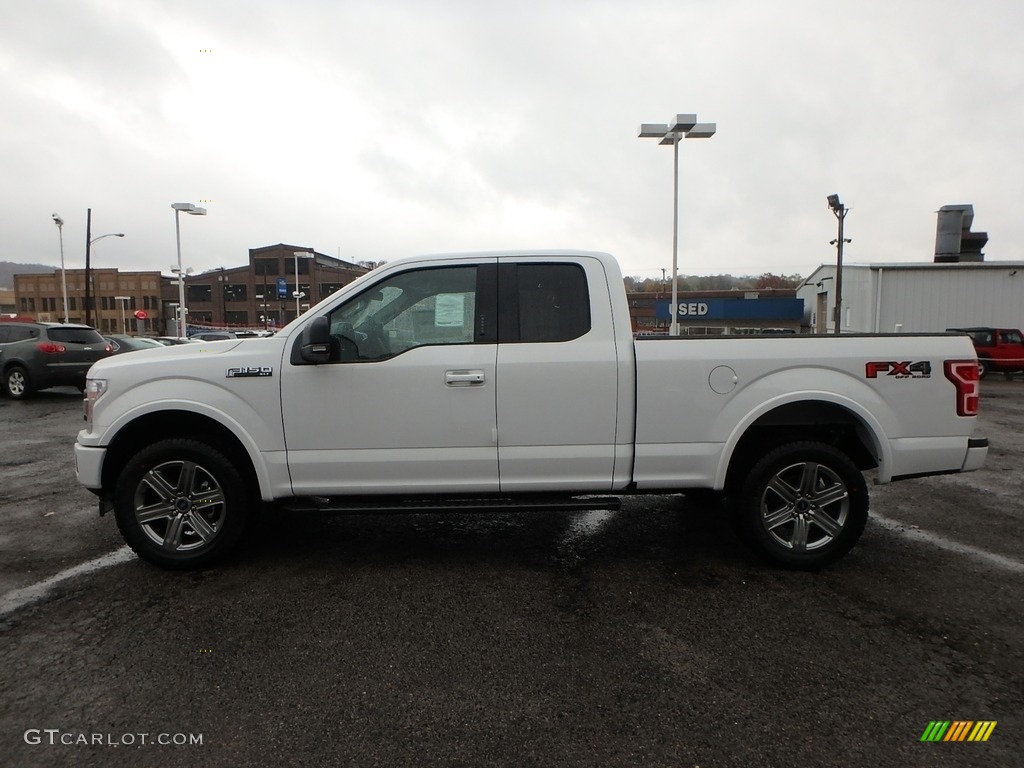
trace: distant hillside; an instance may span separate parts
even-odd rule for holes
[[[4,261],[0,261],[0,288],[9,288],[13,289],[14,285],[13,275],[18,274],[41,273],[52,273],[56,267],[39,264],[27,264]]]

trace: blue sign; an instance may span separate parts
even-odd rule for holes
[[[803,299],[773,297],[753,299],[711,298],[681,299],[678,304],[678,312],[677,317],[681,320],[800,320],[803,316]],[[656,316],[661,319],[670,319],[670,301],[658,300],[656,308]]]
[[[276,279],[277,294],[280,299],[288,298],[287,282],[285,278],[280,277]]]

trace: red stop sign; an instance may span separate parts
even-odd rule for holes
[[[139,310],[134,312],[134,317],[137,319],[143,320],[148,318],[148,314],[143,310]]]

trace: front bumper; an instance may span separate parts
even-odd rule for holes
[[[74,449],[77,481],[90,490],[97,491],[102,489],[102,468],[107,448],[86,446],[76,442]]]

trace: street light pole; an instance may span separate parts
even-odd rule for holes
[[[674,149],[673,214],[672,292],[670,312],[670,336],[678,336],[678,223],[679,201],[678,185],[679,177],[678,143],[684,138],[709,138],[716,133],[716,123],[697,123],[697,114],[678,114],[670,124],[642,124],[638,132],[639,138],[658,138],[661,145],[671,144]]]
[[[296,302],[296,318],[298,318],[301,312],[300,305],[300,300],[303,296],[302,292],[299,289],[299,259],[301,255],[304,258],[309,258],[312,254],[309,252],[294,251],[293,253],[295,261],[295,275],[296,281],[294,294]],[[312,295],[312,281],[311,283],[310,289]]]
[[[841,334],[842,289],[843,271],[843,252],[844,244],[852,241],[844,237],[844,221],[848,211],[846,207],[840,200],[838,194],[834,194],[827,197],[828,204],[838,221],[838,237],[829,243],[837,247],[837,271],[835,283],[836,293],[836,301],[834,311],[834,334]]]
[[[91,325],[91,298],[94,302],[95,298],[91,296],[92,282],[91,255],[91,244],[106,237],[114,236],[117,237],[125,237],[124,233],[109,233],[92,238],[91,233],[91,207],[87,211],[87,232],[85,258],[85,325]]]
[[[179,215],[182,210],[191,215],[206,215],[206,209],[190,203],[175,203],[171,206],[175,213],[176,242],[177,254],[177,268],[179,295],[179,336],[183,338],[187,337],[186,320],[187,311],[185,301],[185,273],[182,267],[182,262],[180,238],[180,222]]]
[[[63,324],[69,323],[68,306],[68,299],[66,275],[65,263],[62,234],[63,220],[57,213],[53,213],[52,217],[58,229],[60,245],[61,265],[62,296],[63,304]]]
[[[91,231],[91,207],[87,211],[87,226],[86,241],[85,264],[85,325],[91,325],[90,298],[90,284],[91,280],[90,261]]]
[[[128,331],[126,323],[125,309],[126,303],[132,298],[128,296],[115,296],[114,299],[120,303],[122,331],[125,335],[128,335]]]

